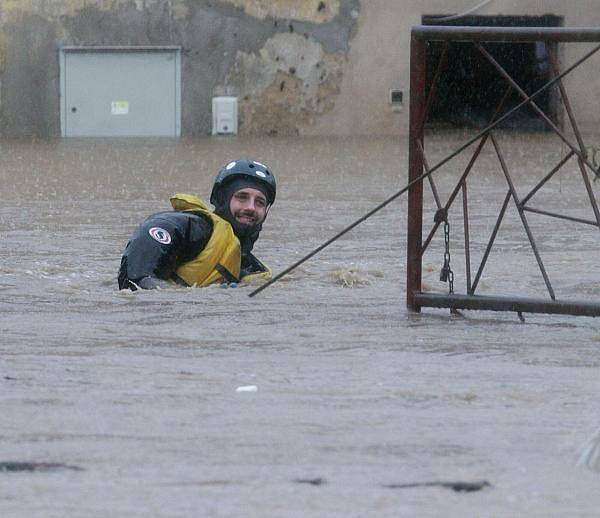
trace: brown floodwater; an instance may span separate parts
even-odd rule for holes
[[[525,314],[525,324],[515,314],[427,309],[416,315],[406,309],[406,197],[401,197],[285,278],[251,299],[251,287],[119,292],[115,283],[121,252],[130,234],[146,215],[168,208],[170,194],[187,191],[207,198],[216,171],[233,158],[252,157],[269,165],[278,177],[279,193],[254,251],[277,272],[284,269],[406,184],[407,139],[223,138],[186,140],[110,139],[0,142],[0,461],[60,463],[81,468],[0,473],[0,515],[4,517],[371,516],[595,516],[600,512],[600,473],[575,467],[580,449],[599,426],[600,321],[592,318]],[[558,299],[600,301],[598,228],[528,213],[527,217]],[[510,204],[477,293],[548,298],[547,291],[514,204]],[[508,188],[491,146],[487,145],[469,183],[471,258],[475,272]],[[498,139],[521,197],[567,153],[556,137],[538,134],[502,134]],[[534,206],[584,219],[594,219],[576,162],[571,160],[530,202]],[[456,292],[466,292],[461,199],[450,212],[450,245]],[[448,287],[439,281],[445,241],[439,232],[424,257],[424,289],[442,292]],[[465,133],[434,134],[426,146],[432,165],[467,139]],[[465,154],[434,173],[442,199],[447,197],[469,157]],[[440,485],[410,486],[415,483],[486,480],[491,485],[475,492],[456,492]],[[435,206],[426,184],[425,232],[431,227]],[[600,137],[591,135],[587,142],[597,146]]]

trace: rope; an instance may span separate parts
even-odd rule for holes
[[[437,23],[440,22],[446,22],[455,20],[469,15],[475,12],[484,7],[488,4],[494,0],[484,0],[484,1],[469,9],[459,14],[441,17],[431,17],[431,19]]]

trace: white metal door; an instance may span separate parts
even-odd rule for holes
[[[180,53],[178,48],[139,48],[61,48],[61,119],[63,136],[163,136],[174,137],[180,135]]]

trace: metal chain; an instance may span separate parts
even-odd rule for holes
[[[592,163],[595,168],[594,171],[593,169],[595,175],[594,177],[594,181],[598,180],[600,177],[600,159],[597,159],[597,155],[599,155],[600,153],[600,147],[593,146],[589,148],[589,151],[588,155],[591,155]]]
[[[450,267],[450,226],[446,218],[444,222],[444,238],[445,242],[444,263],[440,273],[440,280],[443,282],[448,282],[449,292],[451,295],[454,291],[453,282],[454,278],[454,274]]]

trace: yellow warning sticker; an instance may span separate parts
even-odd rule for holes
[[[112,115],[127,115],[129,112],[129,102],[127,101],[112,101],[111,106],[111,111]]]

